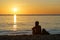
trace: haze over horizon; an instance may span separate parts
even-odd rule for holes
[[[12,8],[17,8],[17,10],[16,14],[60,14],[60,0],[0,0],[0,14],[13,14]]]

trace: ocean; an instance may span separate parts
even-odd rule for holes
[[[0,35],[29,35],[32,34],[32,29],[34,27],[35,21],[39,21],[40,24],[39,25],[41,25],[42,29],[45,28],[50,34],[60,34],[60,16],[16,16],[15,19],[14,19],[14,16],[0,16]],[[14,22],[14,20],[16,21]],[[15,23],[15,24],[14,24]]]

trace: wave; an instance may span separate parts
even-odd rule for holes
[[[31,30],[27,31],[17,31],[5,30],[0,30],[0,35],[25,35],[23,34],[28,35],[32,34],[32,31]]]

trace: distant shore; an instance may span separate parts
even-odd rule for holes
[[[60,34],[56,34],[58,35],[0,35],[0,40],[60,40]]]
[[[18,16],[60,16],[60,14],[16,14]],[[0,16],[13,16],[14,14],[0,14]]]

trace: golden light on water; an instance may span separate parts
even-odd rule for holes
[[[17,30],[16,19],[16,13],[14,16],[14,20],[13,31],[16,31]]]
[[[16,31],[17,29],[17,25],[13,25],[13,31]]]
[[[14,15],[14,24],[16,24],[16,15]]]

